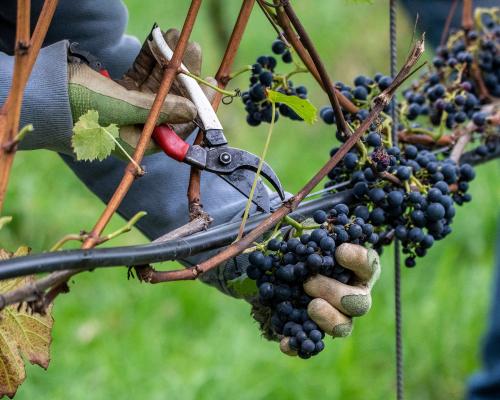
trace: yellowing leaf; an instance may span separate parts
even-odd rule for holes
[[[100,161],[108,157],[115,148],[116,143],[116,139],[119,135],[119,130],[116,124],[111,124],[106,127],[102,127],[98,121],[99,116],[97,111],[93,110],[89,110],[86,114],[82,115],[73,127],[72,146],[77,156],[77,160],[85,160],[92,161],[96,159]]]
[[[317,118],[317,110],[313,104],[309,100],[300,98],[300,97],[293,95],[288,95],[275,91],[271,90],[267,90],[267,95],[270,101],[286,104],[289,107],[305,121],[311,124],[315,122]]]
[[[53,324],[53,319],[51,315],[51,305],[46,311],[45,315],[31,313],[25,304],[20,307],[13,305],[7,307],[0,312],[0,398],[6,395],[12,398],[26,377],[23,358],[46,369],[49,365],[50,355],[51,332]],[[31,276],[0,281],[0,293],[5,293],[35,281]],[[13,257],[25,255],[29,252],[29,248],[21,247],[13,254],[0,248],[0,259],[7,259]]]

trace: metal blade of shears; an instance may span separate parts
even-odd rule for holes
[[[255,173],[249,170],[240,169],[235,171],[229,175],[217,175],[219,176],[235,188],[247,198],[249,198],[253,181],[255,176]],[[270,213],[270,202],[269,195],[262,181],[259,179],[253,196],[252,201],[257,207],[266,213]]]

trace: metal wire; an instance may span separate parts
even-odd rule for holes
[[[401,294],[401,280],[400,245],[399,240],[395,239],[394,246],[394,267],[395,311],[395,340],[396,362],[396,394],[398,400],[402,400],[404,396],[403,352]],[[394,78],[397,73],[397,42],[396,19],[397,7],[396,0],[390,0],[389,8],[390,30],[390,69],[391,77]],[[391,132],[393,145],[397,145],[398,140],[397,129],[398,122],[397,118],[396,99],[393,98],[391,104],[392,131]]]

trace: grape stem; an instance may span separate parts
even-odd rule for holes
[[[424,128],[410,128],[406,130],[408,131],[406,132],[413,133],[419,133],[427,135],[431,137],[434,141],[438,141],[442,135],[443,134],[433,134],[435,133],[431,131]]]
[[[413,175],[410,178],[411,183],[412,183],[422,192],[426,192],[426,190],[425,186],[421,183],[419,179]]]
[[[230,91],[222,89],[217,86],[190,72],[181,69],[179,72],[190,77],[194,79],[198,82],[202,84],[211,88],[217,92],[222,94],[226,96],[235,97],[239,96],[237,95],[239,94],[235,91]]]
[[[6,143],[2,146],[4,150],[6,153],[10,153],[14,151],[19,143],[26,135],[34,130],[34,128],[32,124],[28,124],[24,126],[12,140]]]
[[[230,74],[228,78],[230,80],[231,80],[235,78],[240,75],[252,70],[253,67],[251,65],[247,65],[239,70]]]
[[[253,183],[251,189],[247,203],[245,209],[239,231],[236,241],[238,241],[242,238],[244,231],[245,225],[248,218],[251,205],[254,194],[260,175],[263,164],[268,150],[274,126],[275,122],[276,104],[275,102],[269,99],[271,103],[272,107],[272,115],[267,137],[259,162]]]
[[[98,244],[101,244],[105,242],[113,239],[125,233],[129,232],[139,219],[148,214],[144,211],[140,211],[133,216],[124,226],[117,230],[105,236],[103,236],[98,240]],[[64,236],[52,246],[50,250],[51,252],[59,250],[63,247],[64,244],[70,241],[78,241],[82,242],[86,240],[88,236],[87,232],[82,231],[81,233],[77,234],[68,234]]]
[[[309,70],[306,68],[302,66],[297,66],[295,70],[292,71],[286,75],[285,74],[285,79],[287,80],[292,76],[296,74],[303,73],[309,73]]]
[[[140,176],[144,175],[144,171],[141,166],[137,163],[127,151],[113,135],[106,129],[104,129],[105,133],[112,139],[115,144],[129,161],[133,164],[136,169],[137,176]]]
[[[291,216],[286,215],[283,219],[284,222],[289,225],[293,227],[296,231],[295,237],[296,236],[301,236],[304,229],[304,226],[297,221],[290,217]]]

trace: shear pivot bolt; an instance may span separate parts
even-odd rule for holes
[[[221,163],[226,165],[230,163],[231,163],[232,159],[231,155],[229,153],[225,152],[224,152],[220,154],[219,159]]]

